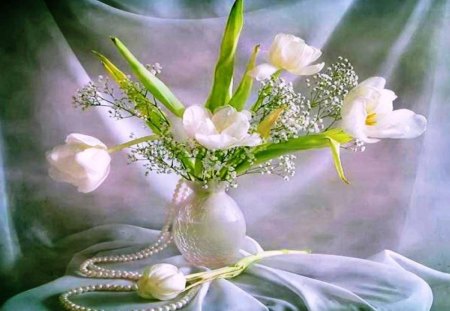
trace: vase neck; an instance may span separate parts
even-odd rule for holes
[[[192,189],[193,192],[200,194],[205,194],[214,193],[225,192],[227,189],[228,183],[223,181],[210,181],[205,185],[204,183],[196,182],[187,182],[188,186]]]

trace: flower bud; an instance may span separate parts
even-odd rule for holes
[[[264,63],[256,66],[249,74],[258,80],[263,80],[268,78],[278,70],[282,69],[296,75],[313,75],[322,70],[324,63],[310,65],[314,62],[321,56],[322,52],[316,48],[308,45],[300,38],[293,35],[280,33],[281,34],[276,35],[269,51],[269,63]]]
[[[46,157],[50,165],[49,172],[50,177],[57,181],[61,181],[69,183],[77,187],[78,191],[86,193],[94,190],[101,185],[108,175],[110,170],[110,164],[111,158],[107,150],[107,146],[96,138],[81,134],[73,133],[67,136],[65,145],[61,145],[54,147],[51,151],[47,152]]]
[[[163,263],[154,265],[145,269],[142,277],[137,282],[138,289],[137,291],[138,295],[144,298],[155,298],[161,300],[169,300],[174,298],[184,290],[186,286],[186,277],[176,266],[169,264]]]

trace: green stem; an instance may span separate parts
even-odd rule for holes
[[[237,276],[241,274],[251,264],[264,258],[281,255],[292,254],[306,254],[310,253],[310,250],[291,250],[283,249],[281,250],[265,251],[241,259],[234,265],[221,268],[214,270],[201,272],[188,275],[186,277],[187,282],[190,283],[185,290],[188,290],[194,287],[213,280],[221,278],[232,278]]]
[[[108,149],[109,154],[110,153],[113,153],[129,147],[143,142],[155,140],[159,138],[159,136],[155,135],[148,135],[150,136],[146,136],[132,140],[128,142],[114,146]]]

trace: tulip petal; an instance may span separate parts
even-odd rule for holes
[[[312,65],[300,68],[290,72],[297,75],[313,75],[321,71],[323,68],[325,64],[326,63],[321,63],[313,65]]]
[[[106,150],[95,148],[90,148],[83,151],[76,153],[74,159],[77,164],[81,166],[86,174],[95,174],[100,171],[100,172],[105,171],[106,167],[110,165],[111,158],[109,154]]]
[[[256,80],[261,81],[267,79],[278,70],[278,68],[268,63],[264,63],[257,66],[252,70],[248,74],[256,79]]]
[[[283,67],[284,59],[293,57],[298,58],[299,54],[303,48],[305,42],[300,38],[290,34],[279,33],[275,37],[273,41],[269,50],[269,59],[272,64],[279,67]],[[297,52],[296,55],[292,55],[290,51]],[[294,42],[294,46],[289,45]],[[291,48],[287,47],[290,46]]]
[[[67,182],[73,184],[77,180],[85,176],[83,168],[76,162],[74,160],[74,155],[81,150],[78,145],[61,145],[54,147],[51,151],[47,153],[46,157],[51,167],[52,172],[49,171],[50,177],[58,181],[62,181]]]
[[[77,188],[78,191],[83,193],[87,193],[91,192],[95,190],[105,181],[108,176],[110,172],[110,166],[108,166],[103,174],[99,175],[99,177],[94,180],[90,179],[85,179],[87,180],[83,183],[79,184]]]
[[[309,60],[310,62],[311,63],[317,60],[322,55],[322,51],[319,49],[311,46],[312,51],[313,50]]]
[[[218,132],[222,134],[228,135],[237,139],[241,139],[248,135],[248,131],[250,127],[249,119],[247,113],[242,112],[238,112],[233,108],[228,106],[217,111],[212,118],[212,120]]]
[[[211,120],[211,115],[209,111],[205,108],[197,105],[189,106],[185,111],[183,115],[183,125],[187,135],[191,138],[194,138],[196,133],[208,134],[217,134],[215,127]]]
[[[255,133],[249,135],[241,140],[239,142],[238,146],[245,146],[252,147],[260,145],[262,142],[262,140],[259,134]]]
[[[383,78],[374,76],[376,77],[371,77],[361,82],[358,86],[371,87],[379,89],[384,89],[386,82],[387,81]]]
[[[355,138],[367,143],[374,143],[380,141],[377,139],[370,139],[366,133],[366,129],[365,122],[367,115],[365,104],[365,102],[361,100],[355,100],[348,105],[344,105],[342,112],[342,117],[341,126],[345,131]]]
[[[214,114],[211,119],[214,124],[217,131],[221,132],[228,127],[234,123],[237,115],[237,113],[236,109],[232,107],[227,105],[218,109]]]
[[[366,132],[370,137],[381,138],[390,138],[401,139],[414,138],[419,136],[426,130],[427,122],[425,117],[407,109],[400,109],[379,117],[379,120],[375,126],[367,128]]]
[[[92,147],[101,147],[106,149],[107,147],[105,144],[98,139],[94,137],[82,134],[76,133],[72,133],[67,136],[67,137],[65,141],[67,144],[81,144],[86,145]]]
[[[82,168],[85,173],[85,177],[82,182],[78,183],[78,191],[86,193],[93,191],[101,185],[108,175],[110,171],[110,164],[111,158],[108,152],[102,149],[94,148],[90,148],[75,154],[75,162]]]
[[[195,138],[199,144],[210,150],[227,149],[233,146],[237,141],[236,139],[228,135],[224,134],[206,135],[201,134],[197,134],[196,133]]]

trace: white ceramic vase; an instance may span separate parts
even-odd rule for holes
[[[226,183],[210,183],[206,189],[197,183],[189,183],[192,190],[191,195],[183,202],[174,218],[173,227],[173,233],[175,242],[178,248],[186,260],[195,265],[216,268],[231,264],[236,261],[240,249],[245,237],[246,231],[246,226],[244,217],[237,203],[226,193]]]

